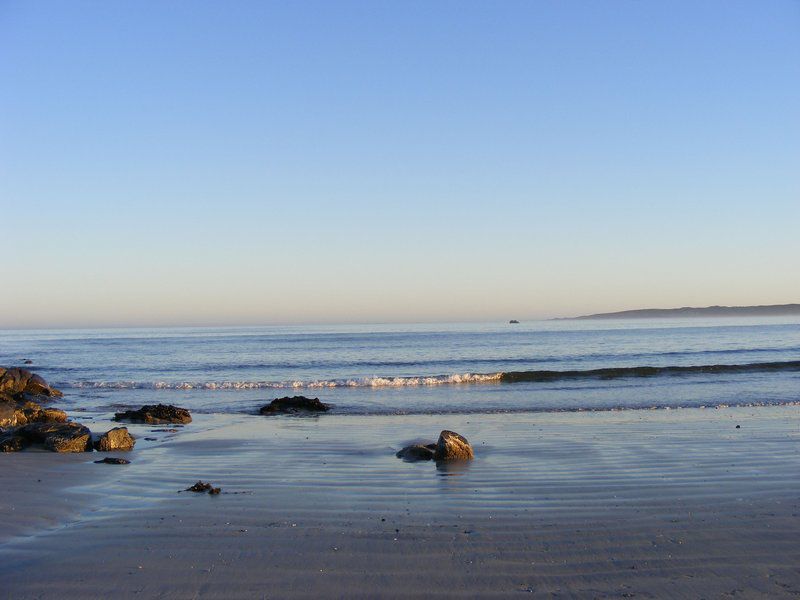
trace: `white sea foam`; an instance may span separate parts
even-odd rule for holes
[[[402,387],[473,384],[499,382],[503,374],[498,372],[489,374],[466,373],[435,376],[401,377],[380,377],[303,381],[239,381],[175,382],[157,381],[153,382],[131,381],[74,381],[61,386],[70,388],[127,389],[190,390],[239,390],[262,389],[285,389],[355,387],[361,388]]]

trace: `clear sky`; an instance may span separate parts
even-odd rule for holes
[[[0,277],[0,327],[390,321],[532,318],[646,307],[800,302],[800,3],[795,1],[644,2],[496,1],[145,2],[4,1],[0,1]]]

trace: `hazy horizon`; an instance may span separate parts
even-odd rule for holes
[[[3,210],[1,328],[428,322],[528,320],[647,308],[782,304],[800,301],[800,236],[800,5],[789,1],[594,4],[590,2],[415,2],[189,3],[5,2],[0,8],[0,81],[0,197]]]

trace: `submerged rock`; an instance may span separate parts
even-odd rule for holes
[[[133,422],[137,422],[153,424],[174,423],[190,423],[192,420],[190,413],[187,409],[168,405],[158,404],[160,405],[146,405],[137,410],[131,410],[115,414],[114,420],[118,421],[127,420]]]
[[[459,434],[448,430],[443,430],[440,434],[434,455],[435,461],[460,460],[470,460],[474,458],[474,452],[468,440]]]
[[[406,447],[396,453],[396,457],[402,459],[407,462],[413,462],[425,460],[433,460],[436,444],[422,445],[418,444]]]
[[[330,410],[330,406],[321,402],[318,398],[309,398],[302,396],[296,396],[294,397],[286,397],[275,399],[271,403],[260,408],[259,412],[261,415],[284,414],[294,414],[306,412],[325,412]]]
[[[119,465],[130,464],[130,460],[125,459],[116,457],[107,457],[100,460],[94,461],[96,465],[97,464],[110,464]]]
[[[129,433],[127,427],[118,427],[110,430],[99,437],[94,443],[95,450],[104,452],[120,450],[127,451],[132,450],[135,444],[135,439]]]

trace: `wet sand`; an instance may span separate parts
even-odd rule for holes
[[[140,440],[128,466],[94,465],[98,455],[63,457],[43,453],[0,456],[0,518],[17,524],[0,537],[0,593],[7,598],[105,598],[113,596],[157,598],[414,597],[430,596],[604,598],[797,598],[800,591],[800,413],[796,406],[556,414],[470,415],[277,418],[236,415],[201,416],[178,433],[151,433],[149,426],[130,427]],[[475,445],[476,459],[467,468],[439,469],[432,463],[402,463],[392,453],[410,441],[433,440],[443,427],[461,432]],[[219,497],[178,491],[200,479],[223,487]],[[31,483],[46,473],[47,485]],[[158,442],[143,442],[143,435],[158,437]]]

